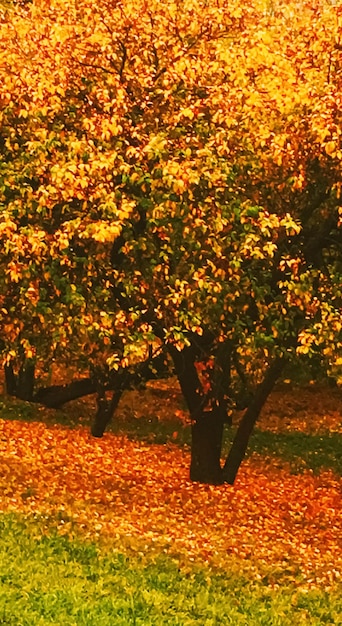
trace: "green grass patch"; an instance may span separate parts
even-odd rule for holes
[[[37,405],[30,403],[21,401],[14,398],[3,396],[5,397],[0,397],[0,419],[12,420],[19,419],[25,421],[39,421],[39,411],[37,411]]]
[[[299,473],[310,468],[315,474],[323,470],[333,470],[337,475],[342,475],[342,438],[340,433],[307,434],[302,432],[291,432],[279,433],[262,430],[255,428],[250,439],[247,451],[247,458],[254,453],[266,456],[271,456],[277,459],[278,464],[287,463],[291,464],[291,473]],[[226,430],[223,448],[223,456],[224,458],[231,446],[236,430],[236,428]]]
[[[342,475],[342,438],[340,433],[328,433],[316,435],[297,432],[278,433],[263,431],[256,429],[251,438],[249,452],[256,452],[263,455],[268,454],[273,455],[290,463],[292,471],[296,472],[305,469],[311,469],[315,472],[319,472],[323,469],[331,469],[337,474]]]
[[[69,626],[162,625],[166,626],[199,624],[203,626],[232,624],[245,626],[272,625],[276,626],[342,624],[342,597],[335,592],[312,590],[302,591],[293,584],[273,588],[265,581],[258,581],[227,571],[223,572],[196,566],[181,568],[175,560],[163,555],[151,557],[147,554],[134,557],[119,551],[112,551],[98,543],[84,542],[53,533],[49,535],[42,533],[38,523],[3,513],[0,517],[0,624],[15,626]]]

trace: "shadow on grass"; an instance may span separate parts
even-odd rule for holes
[[[190,445],[191,441],[191,432],[190,425],[185,425],[178,420],[174,420],[170,419],[166,421],[160,420],[156,417],[143,416],[136,418],[133,416],[125,416],[125,418],[114,420],[108,429],[109,432],[126,436],[130,439],[150,443],[160,444],[173,443],[180,446]]]
[[[338,474],[342,476],[342,436],[338,433],[308,434],[300,432],[277,433],[262,431],[256,429],[250,441],[249,454],[255,452],[262,455],[266,454],[273,455],[290,463],[294,472],[300,471],[306,469],[311,469],[315,472],[325,469],[331,469]]]
[[[151,443],[163,444],[172,442],[180,446],[190,444],[191,437],[190,426],[176,418],[161,419],[149,408],[145,410],[148,415],[142,410],[137,417],[134,410],[119,411],[107,428],[107,432],[114,434],[124,435],[130,439]],[[77,400],[60,409],[48,409],[40,405],[22,401],[11,397],[0,396],[0,419],[34,422],[38,421],[50,425],[58,425],[69,428],[76,428],[81,426],[90,429],[95,411],[95,405],[90,407],[89,401]]]
[[[250,446],[250,450],[262,454],[273,454],[290,462],[294,470],[307,469],[311,469],[317,471],[324,468],[333,470],[338,474],[342,475],[342,438],[340,433],[323,433],[314,435],[299,432],[279,433],[273,433],[256,430],[251,439]]]
[[[298,432],[277,433],[256,429],[251,438],[247,454],[249,457],[253,452],[263,455],[271,455],[282,461],[290,463],[293,472],[299,472],[310,468],[315,472],[325,469],[330,469],[342,476],[342,436],[338,433],[331,433],[309,434]],[[173,443],[180,446],[190,445],[191,439],[190,425],[185,424],[180,420],[170,418],[166,420],[161,419],[155,414],[135,416],[134,412],[125,411],[117,416],[107,430],[114,434],[124,435],[133,440],[159,444]],[[61,410],[52,410],[33,404],[6,397],[0,397],[0,419],[4,419],[28,421],[41,421],[49,425],[59,424],[66,427],[73,428],[80,426],[90,428],[92,416],[88,406],[78,401]],[[222,456],[226,455],[233,439],[236,429],[227,428]]]

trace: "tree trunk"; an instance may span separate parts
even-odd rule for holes
[[[17,388],[17,378],[14,372],[12,363],[7,363],[9,364],[5,364],[4,369],[5,377],[6,391],[8,395],[12,396],[16,396]]]
[[[97,386],[95,380],[91,378],[85,378],[73,381],[65,385],[52,385],[48,387],[41,387],[33,396],[33,401],[44,405],[49,408],[59,408],[66,403],[79,398],[95,393],[97,389]]]
[[[175,366],[175,370],[186,402],[189,410],[192,422],[192,433],[190,479],[206,484],[222,484],[222,473],[220,461],[224,424],[224,413],[221,406],[206,407],[206,399],[195,365],[195,357],[191,347],[184,348],[181,352],[171,346],[169,349]]]
[[[23,400],[28,401],[32,401],[34,391],[35,377],[35,364],[30,360],[26,360],[20,368],[18,376],[17,397]]]
[[[18,374],[15,373],[11,363],[5,365],[4,369],[5,373],[6,390],[9,395],[13,396],[25,401],[32,401],[34,392],[35,374],[35,366],[34,362],[30,360],[26,360],[20,367]]]
[[[94,437],[101,438],[103,435],[107,426],[111,420],[122,396],[124,390],[118,390],[113,392],[112,397],[110,401],[107,400],[104,393],[101,393],[98,395],[97,402],[98,409],[91,429],[91,433]]]
[[[264,379],[257,389],[255,394],[240,423],[231,448],[226,460],[223,470],[223,481],[233,485],[237,474],[237,473],[246,452],[250,436],[261,411],[267,399],[282,371],[286,360],[282,357],[277,357],[269,367],[267,371]]]
[[[190,472],[190,480],[207,484],[223,484],[222,471],[220,463],[224,425],[221,410],[202,411],[203,412],[192,425],[191,459]]]
[[[218,367],[213,369],[211,379],[213,391],[213,396],[215,400],[217,409],[221,414],[221,418],[224,423],[232,427],[232,415],[229,411],[230,408],[231,377],[232,353],[233,347],[231,341],[225,341],[224,343],[220,344],[217,350],[217,359]]]

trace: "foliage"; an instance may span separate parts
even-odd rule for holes
[[[341,62],[341,3],[327,1],[290,2],[240,1],[169,0],[165,3],[101,0],[94,5],[85,0],[71,6],[67,0],[48,1],[1,9],[0,69],[3,87],[1,101],[0,182],[2,222],[0,226],[0,309],[3,350],[7,364],[45,363],[57,358],[93,370],[131,366],[162,345],[170,351],[194,423],[192,478],[216,483],[222,479],[219,461],[223,424],[243,390],[250,406],[226,464],[225,479],[233,482],[256,418],[285,361],[304,355],[321,359],[338,379],[341,347]],[[209,415],[216,439],[211,460],[205,459],[204,446]]]
[[[339,116],[339,8],[323,2],[320,11],[308,2],[302,12],[291,14],[291,5],[278,3],[277,11],[265,10],[265,4],[256,2],[243,9],[236,3],[213,5],[190,0],[181,8],[175,1],[160,5],[99,2],[95,8],[82,1],[72,12],[67,2],[33,4],[23,11],[3,10],[2,77],[6,87],[2,103],[2,175],[3,298],[4,341],[13,350],[18,342],[29,356],[63,351],[75,337],[78,357],[92,354],[94,333],[97,351],[105,351],[112,333],[140,332],[145,340],[153,331],[144,310],[164,325],[167,340],[184,343],[184,331],[212,328],[219,339],[233,339],[247,361],[253,348],[269,354],[274,344],[295,331],[292,321],[303,311],[308,329],[301,331],[299,352],[307,352],[312,344],[329,341],[328,332],[340,331],[334,308],[339,280],[335,242],[312,241],[313,230],[321,220],[336,229],[340,179]],[[331,274],[311,256],[313,245],[317,256],[328,245]],[[117,310],[112,291],[119,288],[128,300],[128,311]],[[114,239],[122,244],[114,246],[114,263],[110,263],[109,252]],[[123,239],[118,236],[124,224]]]

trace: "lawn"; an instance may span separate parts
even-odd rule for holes
[[[189,434],[186,415],[177,391],[166,387],[127,395],[122,404],[116,422],[102,440],[90,438],[88,425],[91,400],[55,412],[2,397],[0,407],[0,623],[16,626],[150,624],[204,625],[233,624],[242,625],[342,624],[342,568],[340,392],[320,389],[293,390],[279,389],[267,404],[234,487],[198,485],[188,482]]]

